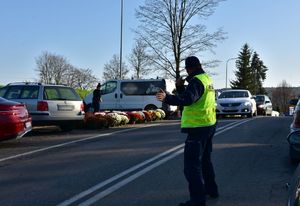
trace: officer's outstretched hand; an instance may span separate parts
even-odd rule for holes
[[[166,94],[161,88],[160,90],[157,94],[156,92],[156,96],[157,100],[162,101],[164,101],[165,97],[166,99]]]

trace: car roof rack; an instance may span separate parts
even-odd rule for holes
[[[52,86],[52,85],[55,86],[53,85],[58,86],[68,86],[65,84],[59,84],[47,83],[47,84],[39,82],[14,82],[7,84],[8,86],[17,85],[37,85]]]
[[[42,83],[38,82],[15,82],[7,84],[8,85],[42,85]]]

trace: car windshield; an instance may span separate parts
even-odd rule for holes
[[[264,97],[265,96],[256,96],[255,98],[256,102],[263,102],[265,100]]]
[[[220,94],[219,98],[242,98],[249,97],[248,92],[244,91],[231,91],[227,92],[224,92]]]

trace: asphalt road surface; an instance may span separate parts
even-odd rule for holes
[[[75,130],[69,133],[63,133],[52,128],[34,131],[19,141],[13,140],[0,143],[0,206],[47,206],[57,205],[62,206],[75,205],[86,206],[90,205],[109,206],[175,206],[189,198],[187,184],[183,174],[183,144],[186,134],[181,134],[179,121],[162,121],[148,124],[134,125],[103,130]],[[288,144],[286,139],[292,119],[288,117],[258,117],[250,119],[220,119],[214,139],[213,159],[220,195],[219,199],[208,199],[207,206],[265,206],[286,205],[288,193],[286,185],[290,180],[296,166],[290,163],[288,155]]]

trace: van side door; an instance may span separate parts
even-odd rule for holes
[[[118,107],[120,99],[119,90],[119,88],[118,81],[109,81],[100,86],[100,87],[102,101],[100,104],[100,110],[110,110],[119,109]]]
[[[124,110],[139,110],[143,109],[144,101],[144,89],[140,83],[141,82],[129,81],[122,81],[120,84],[120,95],[119,93],[120,98],[119,105],[119,109]]]

